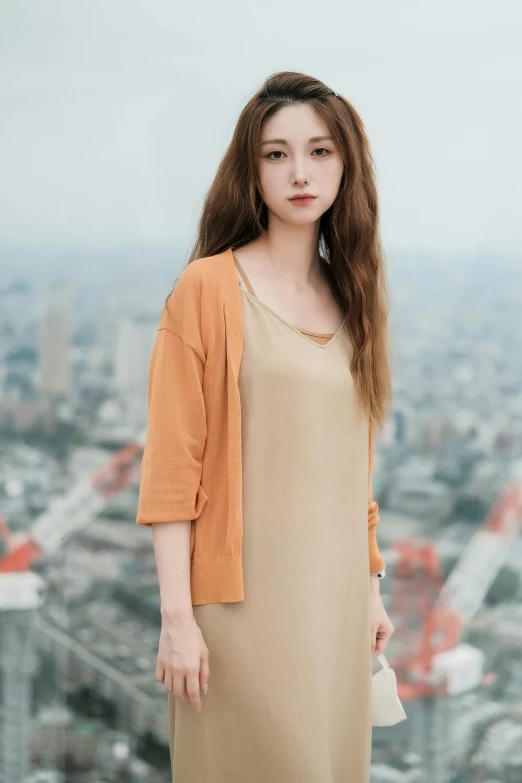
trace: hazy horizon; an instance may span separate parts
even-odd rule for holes
[[[410,0],[392,4],[377,0],[355,6],[334,0],[312,14],[299,3],[264,3],[252,27],[237,0],[217,5],[208,2],[184,8],[182,15],[167,1],[115,0],[108,5],[97,0],[70,4],[63,0],[48,0],[44,6],[21,0],[15,4],[1,3],[0,72],[0,165],[3,187],[0,197],[0,243],[101,248],[124,245],[187,247],[192,241],[202,203],[244,103],[270,73],[288,69],[312,73],[353,102],[366,125],[377,170],[383,244],[389,251],[422,248],[438,254],[503,253],[512,256],[522,251],[522,224],[519,220],[522,184],[522,107],[515,97],[522,70],[522,6],[510,0],[496,5],[468,0],[457,5],[446,0],[430,8]]]

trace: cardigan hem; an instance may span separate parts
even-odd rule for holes
[[[218,555],[204,556],[195,556],[191,558],[191,572],[190,577],[192,606],[197,605],[220,602],[238,602],[244,600],[242,551],[235,553],[222,553]]]

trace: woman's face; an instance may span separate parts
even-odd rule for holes
[[[343,162],[324,121],[308,103],[282,108],[264,124],[259,151],[259,185],[260,194],[267,207],[285,223],[300,224],[315,222],[333,203],[338,192],[344,168]],[[291,197],[304,192],[316,197],[308,203],[291,202]]]

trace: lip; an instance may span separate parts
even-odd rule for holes
[[[302,193],[290,198],[289,200],[293,201],[308,200],[312,200],[316,198],[316,197],[311,194],[307,193]]]
[[[310,205],[314,202],[316,197],[314,196],[299,195],[291,198],[290,201],[294,206],[302,207]]]

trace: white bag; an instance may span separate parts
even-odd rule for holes
[[[394,671],[389,665],[383,653],[377,656],[377,658],[383,667],[372,676],[372,726],[389,726],[394,725],[408,718],[398,697],[396,676]]]

